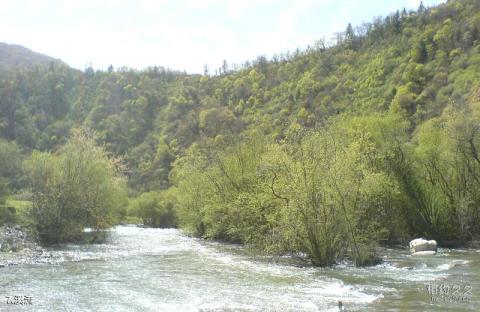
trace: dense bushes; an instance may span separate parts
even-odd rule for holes
[[[11,191],[20,187],[20,181],[22,157],[20,150],[15,143],[8,142],[0,138],[0,206],[4,203],[6,197]]]
[[[480,102],[478,97],[473,96],[469,105],[449,105],[440,117],[431,119],[420,126],[415,137],[415,159],[411,162],[417,165],[416,174],[411,177],[420,180],[422,196],[418,197],[421,201],[421,215],[427,225],[426,230],[437,239],[452,239],[467,240],[476,235],[480,235],[480,159],[479,155],[480,145]]]
[[[96,145],[94,137],[91,133],[85,130],[80,130],[75,132],[66,145],[57,154],[33,152],[30,160],[26,163],[26,172],[32,193],[32,217],[39,236],[44,243],[55,243],[75,240],[80,237],[84,228],[89,227],[102,230],[121,218],[126,202],[126,192],[125,181],[121,174],[120,165],[117,159],[109,157],[103,148]]]
[[[267,186],[260,172],[261,158],[266,149],[266,142],[253,137],[248,142],[227,147],[212,147],[204,150],[195,145],[190,148],[186,156],[177,161],[174,170],[174,177],[178,184],[177,194],[179,203],[178,212],[182,227],[196,234],[206,237],[220,239],[229,241],[260,244],[263,239],[263,235],[268,229],[266,218],[273,206],[270,197],[264,196]]]
[[[473,97],[469,105],[448,106],[440,117],[431,119],[420,126],[416,132],[410,134],[408,117],[403,114],[394,114],[332,118],[328,125],[316,130],[291,132],[289,137],[277,143],[256,134],[238,142],[212,142],[210,147],[203,149],[196,145],[192,146],[184,156],[175,162],[173,174],[178,194],[178,209],[181,226],[200,236],[255,245],[269,252],[303,254],[315,265],[326,266],[348,257],[359,266],[377,261],[375,250],[381,240],[396,240],[422,234],[439,240],[466,240],[480,234],[479,188],[480,164],[478,153],[480,146],[480,118],[478,98]]]
[[[192,148],[186,157],[177,161],[174,168],[179,194],[179,211],[181,225],[197,234],[206,237],[252,244],[271,252],[305,253],[315,265],[328,265],[348,256],[358,264],[366,264],[375,260],[374,248],[378,240],[388,235],[387,225],[392,223],[384,220],[399,214],[394,203],[398,192],[396,184],[379,164],[382,160],[382,150],[378,148],[368,132],[352,129],[345,131],[334,125],[323,130],[300,134],[282,143],[267,142],[255,137],[229,147],[212,148],[204,151]]]
[[[0,202],[0,226],[4,224],[13,224],[17,223],[16,211],[14,207],[8,207],[3,203]]]
[[[172,197],[171,192],[165,191],[163,192],[147,192],[142,194],[138,197],[131,200],[128,210],[128,215],[140,218],[142,220],[143,224],[154,227],[167,228],[176,227],[177,223],[177,218],[175,210],[175,199]]]
[[[0,226],[5,223],[15,223],[17,220],[15,209],[12,207],[7,207],[6,200],[9,194],[20,187],[20,183],[22,155],[21,156],[20,149],[14,144],[0,139]]]

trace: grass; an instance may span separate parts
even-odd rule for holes
[[[29,201],[21,200],[7,199],[6,202],[6,206],[9,207],[14,207],[17,211],[17,212],[21,211],[25,212],[31,207],[32,203]]]
[[[28,227],[32,222],[29,216],[28,211],[32,204],[30,201],[26,201],[10,199],[6,199],[5,205],[0,205],[0,223],[10,223],[17,224],[21,226],[25,226]]]

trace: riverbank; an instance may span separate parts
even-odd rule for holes
[[[27,233],[18,226],[0,226],[0,267],[29,263],[35,263],[38,258],[43,254],[44,250],[38,245],[34,239],[30,237]]]
[[[59,259],[55,258],[54,251],[65,247],[67,245],[59,245],[43,246],[24,230],[19,226],[0,226],[0,267],[12,266],[24,264],[32,265],[37,264],[51,264],[58,263]],[[83,235],[77,239],[74,243],[80,245],[99,244],[103,244],[108,238],[109,230],[96,231],[89,229],[85,229]]]
[[[38,244],[23,230],[18,226],[0,226],[0,252],[16,252],[21,251],[25,249],[34,249],[38,247]]]
[[[51,255],[46,251],[60,248],[67,245],[54,245],[44,248],[30,236],[19,225],[14,226],[0,226],[0,268],[9,265],[44,263],[51,263],[55,262]],[[308,258],[305,254],[287,255],[282,255],[284,256],[264,254],[253,248],[239,244],[233,244],[216,240],[206,240],[206,242],[227,246],[235,246],[240,248],[254,258],[258,257],[265,261],[278,262],[299,267],[313,267]],[[102,244],[106,243],[115,227],[111,229],[98,231],[88,228],[87,227],[80,238],[68,245],[77,245]],[[384,242],[377,247],[377,251],[378,261],[368,266],[375,266],[383,263],[385,259],[385,254],[392,250],[400,253],[404,252],[409,253],[408,241],[396,241]],[[449,244],[439,244],[439,248],[446,250],[480,250],[480,240],[472,240],[461,244],[457,242]],[[332,266],[341,265],[354,266],[353,261],[346,259]],[[128,225],[122,224],[121,226],[143,228],[147,229],[150,228],[140,224],[132,224]]]

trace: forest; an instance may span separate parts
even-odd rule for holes
[[[186,233],[207,239],[243,244],[263,253],[275,255],[299,255],[315,266],[327,266],[347,259],[360,266],[375,263],[379,260],[376,248],[381,245],[403,243],[413,237],[423,236],[438,240],[440,244],[458,246],[480,237],[480,2],[476,0],[451,0],[429,9],[422,5],[415,11],[401,10],[358,26],[350,25],[331,42],[320,40],[308,47],[267,58],[263,56],[231,68],[225,61],[220,69],[193,75],[156,66],[141,71],[128,68],[79,71],[53,59],[48,65],[0,66],[0,224],[21,224],[46,244],[75,241],[85,227],[104,229],[115,224],[137,222],[156,227],[178,227]]]

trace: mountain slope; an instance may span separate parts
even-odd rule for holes
[[[125,156],[131,171],[130,186],[143,190],[166,188],[169,184],[169,172],[172,161],[179,156],[193,143],[203,145],[212,141],[233,140],[240,135],[248,136],[251,132],[260,132],[279,141],[298,129],[310,129],[323,126],[334,115],[365,115],[392,111],[404,115],[411,124],[411,131],[424,122],[441,114],[445,107],[453,102],[463,105],[480,84],[480,2],[475,0],[456,0],[430,9],[420,8],[415,12],[399,11],[356,28],[348,27],[333,47],[325,47],[321,43],[304,51],[274,56],[271,61],[261,57],[236,71],[223,68],[217,76],[182,74],[154,67],[144,71],[124,70],[102,72],[89,69],[80,73],[60,63],[54,66],[37,70],[17,68],[5,78],[0,86],[0,136],[15,141],[26,149],[54,150],[63,144],[70,129],[83,125],[93,128],[112,153]]]
[[[19,45],[13,45],[5,43],[0,42],[0,71],[10,71],[18,69],[20,67],[48,66],[52,63],[57,63],[55,64],[63,63],[58,59],[57,59],[38,53]]]

